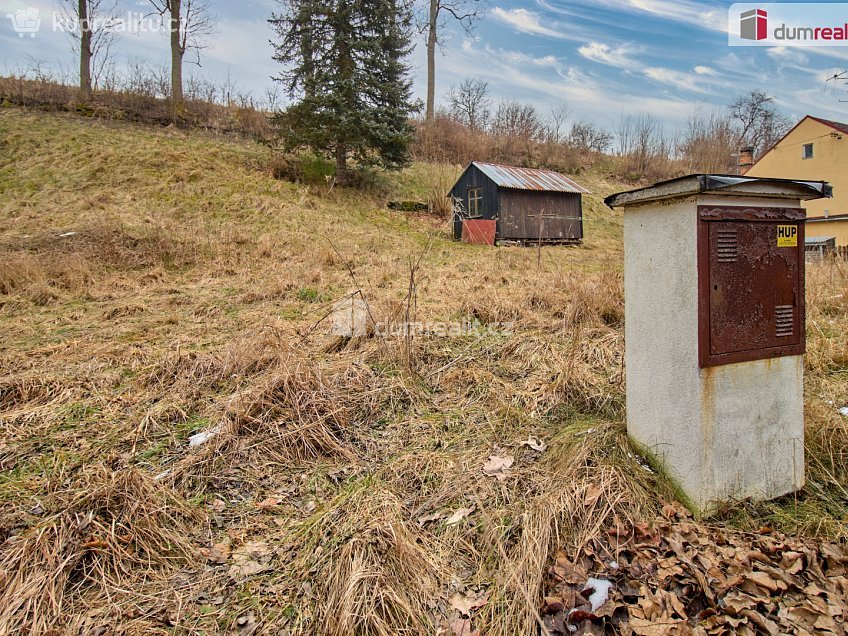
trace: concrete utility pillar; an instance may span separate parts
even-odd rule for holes
[[[804,212],[799,201],[830,196],[831,188],[826,183],[699,174],[680,178],[608,197],[607,206],[624,208],[625,274],[625,351],[627,394],[627,426],[629,435],[677,482],[695,509],[709,514],[719,502],[743,498],[767,499],[789,493],[804,485],[803,373],[804,333]]]

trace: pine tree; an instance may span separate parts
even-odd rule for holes
[[[288,149],[306,147],[335,158],[337,181],[344,183],[347,177],[348,159],[352,158],[360,165],[379,165],[389,169],[397,169],[409,163],[408,148],[412,130],[407,118],[413,109],[409,68],[405,60],[411,49],[411,15],[407,0],[279,0],[285,11],[270,20],[279,38],[275,45],[275,60],[283,64],[285,68],[278,78],[295,103],[274,118]]]

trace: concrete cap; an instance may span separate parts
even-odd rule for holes
[[[692,174],[661,182],[647,187],[614,194],[605,199],[606,205],[612,208],[633,205],[706,193],[733,196],[748,196],[807,200],[832,197],[832,186],[825,181],[806,181],[776,178],[705,174]]]

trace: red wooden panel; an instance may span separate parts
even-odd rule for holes
[[[472,244],[485,245],[489,245],[493,246],[495,243],[496,229],[497,220],[475,219],[464,219],[462,229],[462,242]]]

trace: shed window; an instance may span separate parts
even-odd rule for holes
[[[482,188],[471,188],[468,192],[468,211],[469,215],[475,216],[480,214],[481,203],[482,199]]]
[[[803,159],[810,159],[814,157],[814,144],[811,143],[803,145]]]

